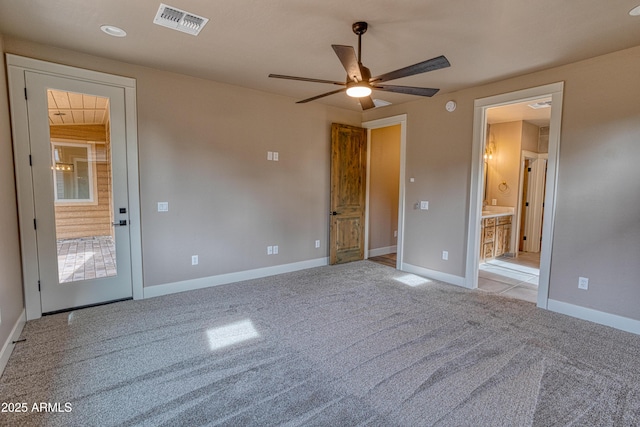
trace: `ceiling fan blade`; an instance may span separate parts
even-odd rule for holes
[[[436,94],[440,89],[429,88],[413,87],[406,86],[386,85],[377,85],[377,84],[373,86],[373,89],[385,91],[390,92],[423,96],[430,97]]]
[[[352,46],[336,45],[331,45],[346,71],[349,79],[357,82],[362,81],[362,77],[360,68],[356,54],[354,49]]]
[[[365,96],[367,97],[363,97],[359,98],[360,104],[363,110],[367,110],[370,109],[375,108],[375,106],[374,102],[370,96]]]
[[[319,79],[300,77],[283,75],[273,74],[269,74],[269,76],[267,77],[273,78],[293,80],[309,82],[324,83],[344,86],[347,85],[343,82],[332,81]]]
[[[346,91],[346,88],[336,90],[332,91],[319,95],[306,99],[299,101],[295,102],[298,103],[305,103],[337,93]]]
[[[451,65],[445,56],[439,56],[413,65],[412,65],[375,77],[370,80],[371,83],[375,83],[387,81],[436,70],[448,67]]]

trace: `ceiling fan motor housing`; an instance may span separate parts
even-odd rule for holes
[[[368,27],[368,23],[360,21],[361,22],[356,22],[352,25],[352,29],[355,34],[357,35],[361,35],[365,33],[367,31]]]

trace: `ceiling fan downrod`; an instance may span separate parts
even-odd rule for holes
[[[361,36],[367,31],[368,27],[368,23],[367,22],[359,21],[361,22],[356,22],[352,25],[352,29],[355,34],[358,35],[358,54],[357,58],[359,63],[361,64],[362,63],[361,54]]]

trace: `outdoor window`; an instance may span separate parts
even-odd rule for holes
[[[97,186],[94,156],[94,149],[91,143],[80,143],[52,142],[52,164],[56,203],[65,204],[93,204],[97,203],[95,187]]]

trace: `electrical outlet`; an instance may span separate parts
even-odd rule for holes
[[[578,283],[578,287],[579,289],[588,290],[589,279],[584,277],[579,277]]]
[[[420,201],[420,209],[423,210],[428,210],[429,208],[429,202],[427,201]]]
[[[273,255],[273,246],[267,246],[267,255]]]
[[[320,248],[320,240],[315,240],[315,248]]]
[[[277,152],[273,152],[273,161],[279,161],[279,153]]]
[[[191,259],[192,265],[198,265],[199,259],[198,260],[198,255],[192,255]]]
[[[448,260],[448,251],[442,251],[442,260]]]
[[[273,248],[273,254],[276,255],[279,253],[279,249],[277,245],[274,245]]]
[[[168,202],[158,202],[157,205],[157,211],[160,212],[168,212]]]

